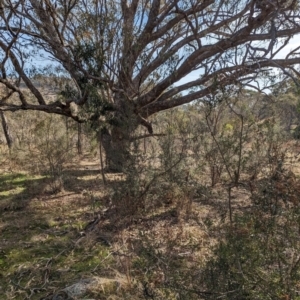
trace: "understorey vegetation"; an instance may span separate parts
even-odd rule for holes
[[[1,131],[0,226],[2,239],[0,243],[0,290],[6,299],[55,299],[60,296],[66,299],[220,299],[300,299],[300,245],[299,241],[300,221],[300,164],[298,127],[300,115],[298,90],[292,80],[275,87],[271,93],[265,94],[250,90],[220,94],[210,103],[195,103],[157,115],[150,120],[157,135],[149,137],[142,126],[136,129],[130,145],[130,156],[122,173],[107,172],[108,161],[99,139],[99,132],[91,123],[81,125],[62,116],[47,115],[39,113],[5,113],[6,124],[11,136],[11,145],[6,144],[5,131]]]
[[[298,39],[300,32],[300,0],[167,0],[1,0],[0,5],[0,299],[60,300],[101,299],[300,300],[300,49]]]

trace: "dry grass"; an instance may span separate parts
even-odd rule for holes
[[[65,288],[76,290],[81,283],[84,287],[78,299],[89,297],[95,299],[177,299],[179,294],[184,299],[209,299],[202,296],[201,287],[197,287],[197,277],[214,256],[214,249],[225,238],[229,220],[228,193],[222,185],[217,185],[212,189],[202,189],[186,199],[183,194],[171,190],[161,196],[163,205],[146,213],[120,217],[111,205],[109,193],[111,186],[123,178],[117,174],[106,174],[109,186],[104,186],[99,173],[98,161],[87,157],[69,166],[64,175],[64,189],[58,194],[49,194],[49,177],[33,177],[27,174],[3,172],[0,178],[0,289],[1,299],[53,299],[53,295]],[[248,187],[231,190],[231,207],[234,219],[249,209],[251,194]],[[242,237],[249,233],[240,228],[234,232]],[[293,168],[298,168],[297,163],[293,162]]]
[[[188,218],[180,212],[177,202],[146,215],[119,218],[105,206],[109,200],[98,172],[98,162],[88,158],[82,160],[75,165],[69,165],[65,177],[63,191],[53,195],[48,192],[49,178],[33,176],[23,173],[5,173],[0,176],[1,187],[0,196],[1,233],[0,248],[0,288],[3,299],[42,299],[42,297],[58,291],[79,281],[83,278],[97,278],[97,284],[90,285],[84,294],[94,296],[98,299],[114,299],[113,294],[118,299],[141,299],[150,287],[158,295],[163,292],[159,289],[166,284],[170,264],[178,259],[186,261],[186,267],[193,263],[202,264],[208,258],[210,246],[216,242],[214,238],[208,238],[209,234],[205,224],[206,220],[214,209],[211,205],[194,203],[192,209],[193,213]],[[100,214],[100,220],[91,231],[87,225]],[[119,175],[107,174],[108,182],[120,181]],[[148,256],[153,257],[148,261],[144,259]],[[153,262],[152,259],[156,261],[153,266],[149,265]]]

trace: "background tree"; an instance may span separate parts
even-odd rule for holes
[[[100,130],[100,135],[111,169],[122,170],[129,155],[129,143],[134,137],[134,131],[141,124],[153,135],[153,129],[147,118],[155,113],[201,99],[207,101],[218,99],[218,94],[235,90],[246,85],[262,90],[273,85],[279,73],[273,72],[274,68],[280,69],[283,77],[299,74],[296,67],[300,62],[299,47],[291,48],[289,44],[291,38],[300,32],[300,0],[259,1],[255,0],[205,0],[171,1],[152,0],[148,1],[102,0],[2,0],[0,13],[1,85],[6,94],[0,101],[1,111],[37,110],[64,115],[79,121],[91,120]],[[33,79],[36,74],[47,74],[57,93],[56,99],[48,98],[44,88],[49,88],[49,83],[39,84]],[[278,53],[285,48],[290,49],[284,58],[278,58]],[[190,74],[198,74],[184,84],[181,80]],[[9,96],[12,92],[18,95],[18,101],[11,101]],[[29,97],[24,91],[24,86],[31,92]]]
[[[5,116],[3,112],[3,111],[0,110],[0,117],[2,126],[6,141],[8,147],[11,148],[13,143],[13,139],[10,133],[9,128],[6,117]]]

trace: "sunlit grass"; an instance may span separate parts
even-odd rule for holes
[[[83,199],[81,193],[75,195],[71,191],[55,195],[50,195],[43,192],[44,188],[48,183],[46,176],[33,176],[23,173],[0,175],[0,199],[2,199],[0,209],[0,216],[3,225],[0,229],[1,238],[0,249],[0,295],[4,290],[5,294],[1,299],[25,299],[30,293],[31,288],[39,287],[53,281],[55,291],[76,282],[79,277],[93,273],[97,274],[104,266],[103,260],[108,264],[109,249],[100,243],[90,244],[89,240],[76,243],[89,220],[90,203]],[[78,177],[77,186],[96,178],[88,176],[84,178]],[[41,296],[34,296],[30,299],[40,299]]]
[[[9,196],[21,194],[26,188],[22,187],[15,187],[17,188],[5,191],[0,192],[0,198],[3,197],[9,197]]]

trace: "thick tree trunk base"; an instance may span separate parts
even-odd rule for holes
[[[111,135],[106,128],[101,130],[99,138],[105,151],[106,161],[105,171],[112,173],[119,173],[124,172],[125,168],[130,157],[129,148],[130,144],[129,140],[123,138],[121,134],[118,134],[117,130],[113,131]]]

